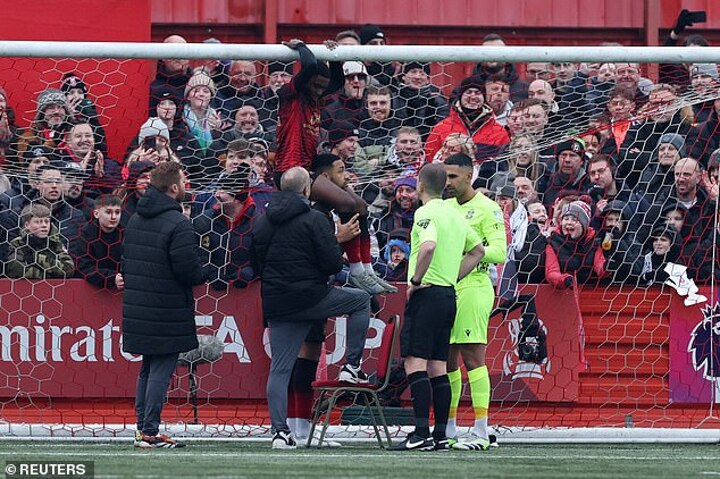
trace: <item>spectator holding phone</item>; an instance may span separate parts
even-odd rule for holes
[[[679,14],[674,27],[662,46],[675,46],[680,38],[680,34],[688,27],[692,26],[696,23],[702,23],[706,22],[706,12],[702,11],[697,11],[693,12],[683,9]],[[683,64],[660,64],[659,69],[659,82],[674,84],[682,91],[686,89],[690,82],[690,78],[688,66]],[[707,40],[699,34],[691,34],[685,39],[683,43],[685,47],[704,46],[708,46]]]

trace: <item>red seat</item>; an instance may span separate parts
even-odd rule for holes
[[[382,408],[379,402],[378,394],[386,389],[389,383],[391,363],[396,351],[400,329],[398,315],[393,315],[388,321],[384,329],[377,364],[377,378],[383,378],[382,384],[355,384],[334,380],[314,381],[311,386],[321,392],[315,402],[313,420],[307,444],[309,448],[316,427],[323,413],[322,403],[327,398],[328,404],[325,414],[325,418],[318,443],[318,448],[322,445],[330,420],[332,410],[336,406],[338,398],[345,393],[354,393],[363,398],[373,425],[374,431],[380,447],[385,447],[381,437],[376,413],[387,438],[387,446],[391,447],[392,443]]]

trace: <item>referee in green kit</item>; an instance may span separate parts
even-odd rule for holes
[[[479,237],[457,210],[441,199],[446,185],[446,173],[443,165],[431,163],[424,166],[419,173],[417,189],[418,198],[424,204],[416,211],[411,232],[411,251],[408,275],[407,301],[401,335],[401,353],[405,360],[405,367],[411,390],[416,430],[393,449],[398,450],[449,450],[445,431],[449,412],[451,394],[446,365],[448,359],[450,335],[456,313],[456,298],[454,285],[478,265],[484,256],[484,250]],[[429,429],[429,416],[431,400],[434,409],[435,425],[432,436]]]

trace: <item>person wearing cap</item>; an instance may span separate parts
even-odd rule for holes
[[[234,60],[229,70],[230,80],[228,84],[219,88],[213,98],[210,106],[217,110],[223,121],[222,129],[224,130],[232,126],[237,110],[242,106],[249,103],[253,105],[262,116],[263,121],[269,114],[269,112],[262,112],[264,99],[261,87],[257,84],[257,67],[253,61],[243,60]]]
[[[377,62],[365,62],[369,74],[378,85],[391,86],[395,77],[396,71],[395,67],[392,62],[381,63]],[[387,38],[380,26],[372,24],[364,24],[359,31],[359,42],[361,45],[382,46],[387,44]]]
[[[150,103],[149,110],[149,116],[155,116],[153,103],[161,100],[168,91],[174,101],[178,103],[182,102],[185,96],[184,94],[186,86],[193,73],[190,67],[188,59],[164,59],[157,62],[157,71],[155,79],[151,82],[149,98]],[[181,35],[170,35],[163,40],[163,43],[188,43]]]
[[[402,120],[403,125],[418,128],[424,140],[428,135],[431,129],[448,116],[449,110],[448,101],[439,88],[430,82],[430,67],[429,63],[409,62],[402,66],[400,81],[394,100],[395,115]]]
[[[543,203],[548,207],[552,206],[560,191],[567,190],[587,191],[590,185],[590,181],[586,174],[585,165],[586,158],[584,148],[584,143],[576,137],[558,144],[555,148],[557,165],[555,172],[550,174],[546,172],[544,176],[547,180],[539,182],[539,190],[543,195]]]
[[[18,139],[18,145],[17,149],[18,155],[22,155],[30,148],[36,146],[46,146],[50,148],[57,148],[63,140],[65,134],[71,126],[69,120],[72,116],[65,94],[59,89],[50,88],[41,92],[38,96],[36,113],[32,125],[23,132]]]
[[[32,191],[37,189],[38,176],[38,170],[41,166],[49,164],[52,161],[57,162],[59,158],[52,149],[44,146],[35,146],[25,152],[20,163],[25,166],[18,174],[13,175],[9,178],[10,188],[0,194],[0,208],[5,208],[16,209],[16,205],[21,201]]]
[[[67,103],[72,115],[72,119],[74,123],[87,123],[91,125],[95,139],[95,143],[98,150],[107,153],[107,147],[106,134],[103,127],[100,122],[100,117],[94,104],[88,97],[88,88],[84,81],[74,72],[67,72],[63,77],[60,88],[65,94],[67,99]]]
[[[293,71],[293,64],[287,62],[273,61],[268,63],[267,68],[267,84],[262,90],[262,95],[264,99],[262,106],[262,110],[266,117],[263,122],[263,126],[270,128],[276,128],[278,119],[279,101],[278,93],[281,87],[292,81]]]
[[[221,178],[214,193],[216,203],[211,212],[197,216],[192,223],[200,239],[200,251],[202,265],[211,287],[217,290],[225,290],[230,286],[244,289],[257,276],[250,261],[250,253],[252,249],[252,231],[255,221],[265,210],[265,204],[255,202],[251,194],[253,177],[252,168],[242,163],[235,171]]]
[[[634,234],[640,232],[647,212],[650,208],[650,204],[643,195],[637,192],[627,183],[621,188],[614,177],[615,169],[611,156],[599,154],[594,156],[588,160],[587,174],[591,184],[588,193],[594,202],[594,214],[591,224],[595,229],[600,228],[607,205],[614,200],[620,201],[626,206],[629,222],[627,232]],[[643,237],[649,232],[645,231]]]
[[[365,66],[362,62],[355,61],[343,62],[344,87],[336,98],[325,106],[322,111],[322,127],[329,131],[333,122],[342,121],[353,123],[354,128],[358,127],[365,111],[365,92],[367,85],[367,70]]]
[[[475,146],[476,154],[475,160],[480,161],[493,157],[499,154],[501,148],[510,141],[507,131],[496,121],[491,108],[485,103],[484,94],[484,85],[480,83],[478,77],[468,77],[462,81],[458,90],[458,99],[452,106],[449,116],[433,127],[429,135],[425,148],[426,158],[433,158],[441,146],[445,138],[452,133],[461,133],[471,138]]]
[[[483,261],[457,285],[457,310],[450,337],[450,351],[448,357],[448,379],[450,384],[451,396],[447,436],[452,439],[457,437],[456,418],[462,389],[461,358],[466,369],[475,419],[470,438],[452,445],[455,450],[486,450],[490,443],[487,422],[491,391],[490,379],[485,359],[488,336],[487,332],[490,315],[494,303],[495,293],[489,274],[491,268],[508,260],[514,261],[514,257],[509,256],[503,215],[500,206],[472,187],[473,163],[471,157],[463,154],[455,154],[446,159],[444,166],[447,175],[446,192],[450,198],[444,202],[457,210],[481,240],[485,250]],[[506,184],[500,191],[513,202],[515,188]],[[518,225],[524,240],[524,230],[527,220],[525,216],[524,225]]]
[[[713,100],[713,107],[708,116],[706,122],[698,126],[699,132],[696,141],[691,144],[689,156],[699,159],[703,165],[707,165],[711,153],[720,147],[720,97]]]
[[[63,197],[63,190],[66,174],[63,167],[57,164],[48,164],[38,168],[37,189],[29,191],[27,195],[20,197],[7,209],[3,210],[0,214],[0,224],[8,234],[8,239],[11,239],[19,234],[19,218],[23,208],[32,203],[37,202],[47,206],[51,211],[51,223],[58,229],[61,240],[66,246],[79,235],[81,226],[85,220],[83,213],[69,204]]]
[[[577,200],[565,205],[562,210],[560,224],[550,235],[545,252],[546,259],[545,268],[545,275],[548,282],[557,289],[575,288],[600,279],[606,275],[605,267],[606,259],[595,231],[590,225],[591,209],[589,205],[583,201]]]
[[[415,212],[419,206],[417,195],[417,181],[415,177],[409,176],[397,178],[392,185],[393,193],[391,199],[383,210],[373,214],[373,228],[376,232],[380,254],[384,255],[384,249],[388,242],[392,231],[402,228],[409,230],[412,226]]]
[[[183,102],[182,98],[176,98],[173,89],[166,85],[158,87],[155,93],[157,96],[150,99],[150,111],[149,118],[159,118],[166,126],[168,130],[170,139],[170,147],[179,158],[192,157],[200,148],[199,144],[195,138],[190,132],[188,127],[182,117],[183,106]],[[132,140],[127,149],[127,154],[138,148],[141,142],[138,136]]]

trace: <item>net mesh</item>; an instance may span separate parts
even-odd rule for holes
[[[536,63],[524,65],[395,62],[386,64],[346,62],[341,89],[326,99],[314,129],[317,151],[334,153],[344,161],[349,187],[368,204],[370,239],[358,247],[369,248],[375,274],[391,282],[405,283],[413,214],[418,206],[416,176],[424,162],[441,162],[460,152],[474,158],[474,186],[495,200],[504,211],[509,243],[508,261],[490,270],[499,298],[489,325],[488,360],[493,389],[489,423],[509,427],[607,426],[703,426],[714,418],[717,337],[715,309],[699,309],[716,304],[718,163],[720,94],[716,64],[675,65]],[[121,351],[122,300],[116,285],[124,228],[148,185],[150,170],[161,161],[181,161],[190,185],[183,205],[197,232],[200,258],[210,280],[195,290],[198,333],[204,335],[202,352],[177,364],[163,418],[170,423],[204,425],[209,436],[245,436],[266,433],[270,425],[264,394],[269,362],[269,340],[263,328],[259,282],[250,260],[251,232],[274,187],[282,90],[300,69],[292,64],[237,61],[64,60],[4,58],[0,70],[0,245],[4,267],[0,288],[0,411],[10,434],[20,434],[20,424],[59,424],[35,427],[81,436],[134,427],[134,389],[139,357]],[[399,293],[375,296],[363,367],[375,371],[385,319],[404,310],[404,288]],[[347,351],[345,317],[329,320],[317,378],[336,378]],[[332,417],[349,434],[364,435],[353,426],[368,423],[358,398],[347,395],[342,414]],[[390,388],[381,400],[390,408],[408,404],[401,362],[394,361]],[[675,335],[673,310],[693,311],[697,320]],[[471,426],[474,415],[466,385],[457,423]],[[390,421],[404,425],[402,409]],[[338,234],[348,220],[337,215]],[[336,282],[348,282],[348,266]]]

